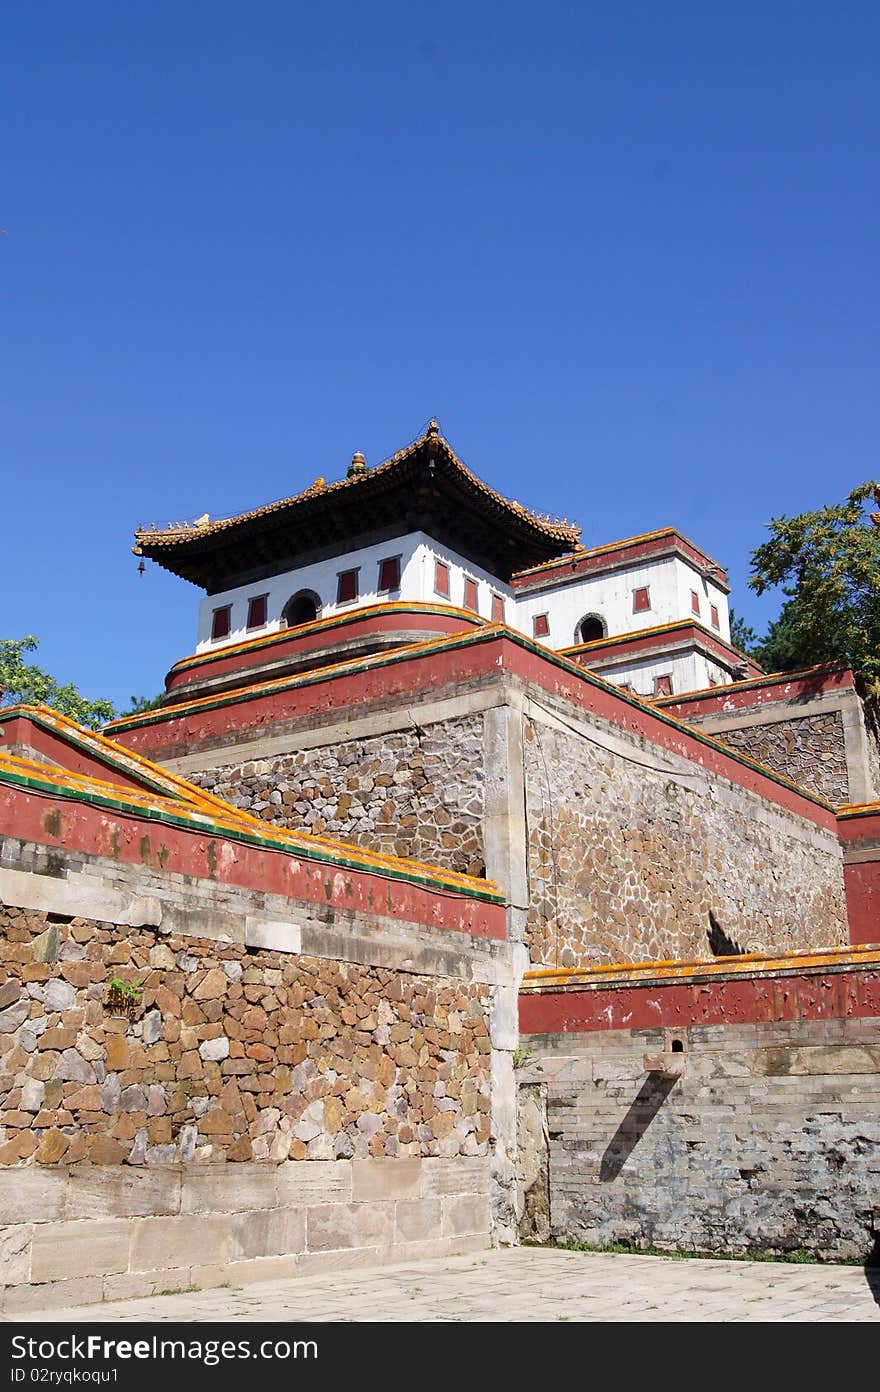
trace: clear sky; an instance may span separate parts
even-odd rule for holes
[[[878,475],[878,85],[880,9],[874,0],[627,3],[351,3],[5,0],[0,27],[3,180],[0,184],[1,637],[39,636],[39,662],[92,696],[155,695],[169,664],[194,648],[198,590],[150,565],[140,578],[130,548],[137,523],[232,514],[342,474],[356,448],[374,465],[416,436],[432,414],[467,465],[511,498],[580,522],[588,546],[673,523],[729,567],[735,608],[761,628],[779,605],[745,590],[749,556],[771,516],[817,506]]]

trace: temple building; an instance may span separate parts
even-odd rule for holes
[[[438,619],[455,628],[500,623],[603,674],[641,696],[662,697],[725,684],[761,671],[730,643],[727,579],[723,567],[672,527],[591,549],[582,547],[579,527],[537,515],[486,486],[461,463],[433,420],[424,435],[375,469],[356,453],[344,479],[329,484],[321,477],[299,494],[233,518],[136,532],[135,553],[204,588],[195,652],[201,658],[253,640],[284,638],[288,671],[370,648],[370,636],[342,621],[371,613],[383,648],[437,632]],[[333,637],[315,647],[307,665],[287,641],[293,628],[308,642],[318,621],[334,620]],[[277,644],[251,647],[253,679],[286,666]]]
[[[137,532],[135,552],[204,589],[196,648],[171,668],[162,705],[114,720],[100,735],[40,706],[0,709],[0,1186],[3,1317],[140,1295],[462,1255],[518,1240],[864,1261],[878,1243],[876,1071],[880,1050],[880,764],[875,726],[845,665],[765,675],[730,644],[725,571],[672,527],[586,550],[574,525],[535,515],[487,487],[462,465],[433,422],[422,438],[373,470],[356,455],[346,477],[235,518]]]

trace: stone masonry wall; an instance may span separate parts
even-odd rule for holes
[[[827,713],[739,729],[724,729],[711,733],[720,741],[836,804],[849,802],[849,787],[843,721],[839,710]]]
[[[485,867],[482,833],[484,775],[483,760],[483,715],[477,714],[427,726],[283,754],[188,774],[192,782],[273,824],[287,828],[346,839],[363,848],[418,860],[480,877]]]
[[[43,913],[0,907],[0,1093],[0,1165],[48,1166],[84,1162],[102,1165],[221,1161],[487,1155],[490,1126],[490,1047],[487,1022],[488,986],[173,935],[76,918],[54,923]],[[114,976],[141,984],[141,1000],[131,1020],[107,1007],[108,982]]]
[[[532,962],[565,967],[611,962],[708,957],[720,941],[724,951],[764,951],[840,945],[846,942],[846,914],[840,849],[834,836],[717,778],[702,776],[696,767],[658,761],[639,744],[595,740],[539,723],[526,723],[524,738],[530,891],[527,933]]]
[[[489,1162],[480,1156],[305,1162],[128,1166],[62,1165],[0,1170],[0,1308],[6,1318],[25,1311],[152,1295],[170,1290],[233,1285],[448,1256],[489,1247]]]
[[[549,1232],[556,1241],[578,1239],[596,1246],[618,1241],[683,1251],[786,1253],[803,1248],[822,1260],[863,1260],[871,1252],[879,1229],[880,1129],[876,1082],[880,1059],[880,1019],[831,1019],[822,1021],[694,1027],[682,1032],[685,1044],[683,1079],[669,1080],[645,1072],[644,1055],[665,1048],[663,1030],[639,1030],[530,1037],[531,1063],[521,1075],[527,1092],[546,1091],[546,1132],[549,1136]],[[530,1155],[520,1165],[530,1184],[540,1189],[548,1169],[539,1155]],[[523,1133],[526,1144],[540,1148],[542,1129],[534,1126]],[[523,1193],[521,1204],[526,1222],[533,1223],[535,1207]]]

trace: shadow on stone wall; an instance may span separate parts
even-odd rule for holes
[[[651,1074],[644,1082],[602,1156],[599,1173],[600,1182],[610,1182],[617,1178],[623,1166],[640,1140],[678,1080],[673,1077],[665,1077]]]

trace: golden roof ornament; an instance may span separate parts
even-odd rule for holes
[[[350,478],[365,474],[368,470],[364,454],[357,450],[353,455],[347,473],[347,477]]]

